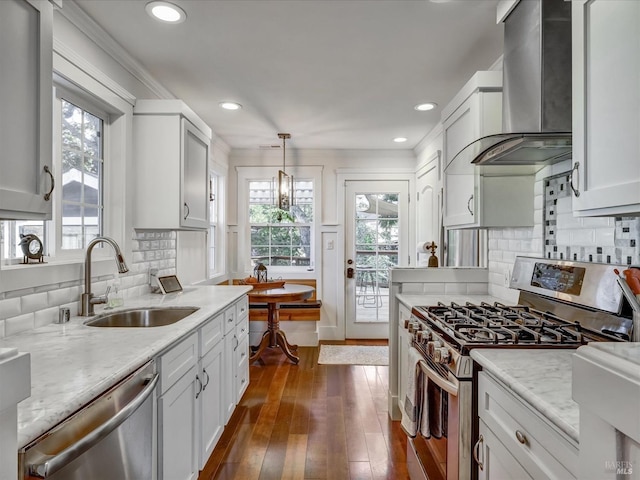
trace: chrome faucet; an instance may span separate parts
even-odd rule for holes
[[[91,290],[91,254],[95,245],[99,243],[107,243],[111,245],[115,251],[115,258],[118,270],[120,274],[128,272],[128,268],[125,262],[124,258],[118,245],[114,240],[108,237],[97,237],[88,244],[85,258],[84,271],[84,279],[85,283],[84,292],[81,297],[81,316],[91,316],[95,314],[93,305],[107,302],[107,294],[95,298]]]

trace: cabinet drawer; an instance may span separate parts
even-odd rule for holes
[[[224,314],[219,314],[205,324],[200,330],[200,356],[204,356],[208,352],[224,337]]]
[[[236,323],[236,308],[235,304],[225,309],[224,314],[224,333],[225,335],[233,331],[235,327]]]
[[[242,321],[237,324],[235,329],[235,333],[237,337],[240,342],[249,334],[249,323],[248,316],[246,316]]]
[[[238,323],[248,318],[249,310],[248,298],[246,295],[240,299],[236,304],[236,322]]]
[[[249,346],[248,335],[246,335],[242,338],[238,337],[238,346],[235,352],[235,360],[237,365],[239,366],[248,358],[249,354]]]
[[[480,372],[478,376],[478,414],[487,426],[533,478],[546,478],[562,480],[576,477],[578,464],[578,450],[569,438],[563,435],[518,398],[511,393],[485,372]]]
[[[164,393],[197,363],[198,351],[198,333],[194,333],[159,357],[160,385],[160,394]]]

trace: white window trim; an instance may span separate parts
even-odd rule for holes
[[[126,184],[133,181],[130,162],[132,151],[132,141],[131,137],[133,113],[132,95],[120,88],[113,89],[108,87],[115,85],[111,79],[94,71],[90,74],[80,67],[71,63],[57,52],[53,52],[54,81],[72,88],[79,88],[96,99],[96,103],[111,116],[109,143],[105,138],[104,153],[111,163],[110,168],[105,171],[105,183],[108,187],[104,193],[104,203],[107,208],[104,217],[104,234],[114,239],[119,245],[126,259],[131,263],[133,234],[132,217],[133,199],[127,192],[133,192],[133,187]],[[76,256],[61,261],[42,264],[20,265],[0,265],[0,293],[48,285],[80,281],[84,278],[84,251],[78,250]],[[105,248],[96,250],[93,255],[92,274],[96,276],[103,276],[115,272],[113,253]]]
[[[247,274],[252,274],[253,270],[250,257],[251,231],[249,220],[249,182],[263,180],[276,177],[279,167],[275,166],[270,167],[256,166],[237,166],[237,208],[238,230],[238,266]],[[314,194],[313,207],[314,217],[311,250],[312,248],[312,264],[308,267],[302,267],[268,266],[268,276],[274,276],[309,273],[316,270],[316,264],[320,262],[321,256],[318,247],[320,243],[320,217],[322,201],[322,182],[323,166],[296,166],[287,168],[287,173],[299,179],[307,179],[313,181],[314,187]]]

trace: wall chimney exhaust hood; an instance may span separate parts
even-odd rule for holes
[[[472,163],[484,167],[482,171],[487,174],[532,174],[543,167],[571,157],[572,144],[571,127],[571,3],[560,0],[520,0],[504,21],[503,88],[503,133],[484,137],[465,147],[452,162]],[[491,170],[504,165],[511,168]]]

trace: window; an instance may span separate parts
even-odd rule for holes
[[[61,210],[61,248],[66,250],[75,249],[84,249],[92,239],[102,234],[103,200],[103,119],[73,103],[61,98],[61,161],[62,187]]]
[[[60,96],[56,100],[54,111],[60,120],[54,127],[54,133],[58,138],[54,140],[59,156],[54,163],[55,182],[62,187],[54,191],[54,219],[50,221],[10,221],[0,222],[0,233],[4,264],[18,264],[23,255],[19,244],[21,236],[31,233],[36,234],[43,242],[45,256],[59,254],[64,250],[82,250],[94,238],[102,234],[103,228],[103,173],[104,167],[103,148],[104,126],[106,115],[70,93],[59,90]]]
[[[262,263],[269,266],[294,267],[309,267],[313,265],[313,223],[314,185],[313,181],[295,179],[294,187],[294,204],[289,211],[280,210],[274,205],[275,193],[276,189],[273,180],[254,180],[249,182],[249,221],[251,229],[251,260],[253,264]]]

